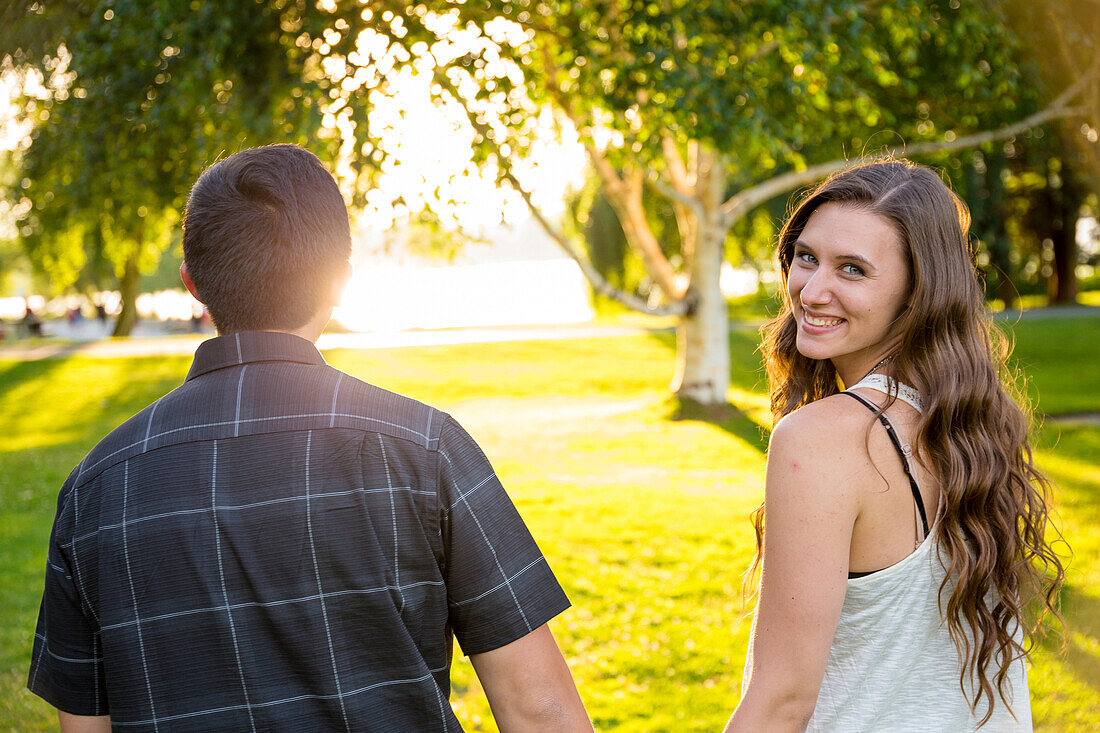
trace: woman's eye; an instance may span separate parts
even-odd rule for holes
[[[802,252],[796,253],[795,258],[809,264],[816,264],[817,261],[814,255],[808,252]]]
[[[862,276],[866,273],[859,267],[853,264],[847,264],[842,267],[842,271],[849,275],[858,276]]]

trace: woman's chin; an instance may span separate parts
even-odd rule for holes
[[[800,337],[796,341],[796,347],[799,353],[805,358],[815,360],[822,360],[831,358],[834,354],[834,350],[826,347],[822,344],[810,339],[805,339]]]

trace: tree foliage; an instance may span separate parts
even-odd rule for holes
[[[364,203],[381,174],[402,164],[391,133],[406,123],[400,114],[379,115],[410,80],[424,82],[439,115],[470,142],[471,169],[516,190],[539,221],[578,262],[598,291],[639,310],[681,315],[681,354],[726,349],[716,272],[724,250],[736,257],[741,243],[727,234],[758,231],[760,222],[738,223],[758,206],[845,165],[845,158],[888,148],[916,154],[999,141],[1051,120],[1088,113],[1097,103],[1088,82],[1095,70],[1074,35],[1070,74],[1041,86],[1029,83],[1022,62],[1031,41],[1012,22],[1045,13],[1056,32],[1065,35],[1075,11],[1070,0],[890,0],[761,0],[744,4],[715,0],[423,0],[243,0],[222,4],[126,0],[22,1],[58,32],[43,39],[35,23],[15,24],[22,46],[1,35],[19,63],[35,63],[61,42],[71,55],[72,83],[41,116],[26,162],[34,211],[25,223],[28,244],[45,252],[71,252],[75,232],[98,227],[117,267],[125,252],[156,251],[153,232],[176,217],[185,185],[217,154],[271,139],[304,141],[339,165],[355,203]],[[571,237],[540,211],[530,192],[538,173],[534,152],[549,125],[576,135],[585,148],[605,200],[663,302],[643,299],[608,282]],[[679,386],[705,400],[723,400],[728,368],[719,357],[702,377],[678,369]],[[456,202],[441,179],[405,207],[439,223],[454,219]]]
[[[22,176],[17,194],[30,204],[19,224],[21,237],[32,260],[49,275],[57,290],[75,285],[89,258],[102,257],[113,266],[124,290],[124,327],[136,296],[137,272],[151,270],[167,245],[191,183],[203,167],[224,155],[254,144],[279,140],[310,141],[320,122],[310,85],[309,56],[291,42],[286,29],[306,25],[311,19],[272,4],[244,2],[220,6],[164,0],[114,0],[110,2],[24,2],[26,19],[1,36],[4,51],[19,66],[36,68],[55,80],[51,94],[42,99],[25,99],[25,111],[35,122],[29,145],[21,155]]]
[[[762,2],[750,4],[669,2],[535,2],[466,2],[331,4],[333,33],[317,48],[342,76],[334,105],[357,141],[350,155],[364,185],[392,151],[366,117],[403,67],[433,77],[432,91],[443,107],[469,114],[475,161],[513,187],[525,188],[525,176],[515,168],[536,139],[537,113],[547,105],[557,112],[559,122],[576,128],[607,188],[634,188],[646,181],[678,204],[686,198],[673,181],[689,173],[691,146],[718,153],[724,174],[723,199],[773,176],[834,159],[901,145],[950,143],[969,133],[993,129],[1033,114],[1043,100],[1036,87],[1022,82],[1021,42],[1009,25],[1011,8],[1001,2]],[[730,225],[746,211],[732,198],[724,212]],[[678,296],[668,267],[663,282],[670,300]],[[616,210],[620,219],[630,219],[621,204]]]
[[[969,3],[865,0],[734,3],[643,0],[564,2],[534,0],[404,3],[393,0],[325,2],[242,0],[218,6],[165,0],[15,0],[6,9],[0,47],[18,63],[50,70],[62,45],[70,55],[71,88],[28,111],[40,121],[26,163],[29,179],[52,191],[31,191],[37,212],[28,222],[32,235],[44,237],[87,214],[107,220],[111,230],[149,230],[139,223],[153,212],[177,209],[188,182],[216,155],[265,140],[311,140],[325,113],[355,139],[343,148],[363,194],[388,155],[380,126],[369,124],[369,114],[405,69],[432,76],[436,99],[471,113],[475,160],[503,180],[536,139],[539,111],[547,104],[617,171],[640,165],[651,180],[668,173],[666,140],[683,151],[689,141],[722,153],[730,191],[744,189],[775,173],[902,142],[940,140],[1007,122],[1033,111],[1037,98],[1020,82],[1019,43],[1008,27],[1005,7],[990,0]],[[340,142],[330,135],[320,144],[332,159]],[[58,281],[70,280],[72,272],[59,266]],[[427,201],[443,213],[446,201]]]
[[[1051,282],[1051,297],[1066,298],[1072,287],[1065,276],[1073,267],[1061,267],[1063,277],[1057,278],[1058,263],[1051,261],[1050,242],[1064,241],[1073,224],[1053,209],[1080,207],[1096,184],[1087,174],[1097,161],[1096,132],[1079,116],[1072,116],[1046,128],[1027,129],[1005,140],[985,143],[980,149],[960,150],[926,156],[925,161],[942,168],[971,207],[982,253],[980,260],[993,295],[1014,301],[1017,288],[1039,293]],[[958,139],[960,125],[940,121],[929,101],[944,93],[941,85],[934,95],[927,79],[975,69],[981,74],[960,73],[959,88],[972,91],[943,99],[943,107],[970,111],[966,124],[976,128],[973,88],[980,86],[1011,101],[985,117],[983,121],[1008,122],[1014,114],[1033,113],[1043,101],[1056,97],[1065,87],[1088,75],[1097,55],[1096,43],[1100,2],[1073,3],[1060,0],[1046,4],[1023,0],[988,5],[989,18],[999,22],[986,45],[1001,51],[991,57],[951,58],[940,50],[960,42],[959,36],[937,35],[928,53],[898,52],[893,61],[916,59],[917,72],[877,70],[897,77],[895,85],[907,86],[917,83],[924,96],[916,95],[916,106],[893,105],[887,112],[892,125],[863,143],[857,131],[850,140],[816,141],[808,130],[791,128],[791,148],[815,147],[818,158],[843,149],[859,152],[906,140],[921,142],[922,138]],[[734,225],[727,241],[728,257],[735,262],[765,260],[787,197],[782,194]],[[614,266],[594,261],[609,273],[631,269],[629,250],[620,253],[625,261]],[[603,232],[585,228],[587,249],[600,249],[591,239]],[[785,167],[813,164],[812,156],[789,160]],[[993,66],[1010,71],[991,86]],[[823,117],[812,115],[807,119],[820,126]],[[909,126],[912,134],[903,137],[897,130]],[[833,111],[850,112],[849,106],[836,106]],[[1095,97],[1082,95],[1082,102],[1095,102]],[[608,249],[618,252],[613,236]]]

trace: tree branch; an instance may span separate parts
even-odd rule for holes
[[[644,183],[644,174],[638,165],[628,165],[624,169],[619,185],[614,185],[614,181],[604,179],[604,188],[609,202],[615,211],[631,249],[641,258],[647,272],[666,296],[673,301],[683,299],[686,289],[678,280],[675,270],[664,253],[646,218],[642,198]],[[588,146],[589,153],[601,176],[613,169],[594,148]]]
[[[621,176],[589,139],[584,142],[587,155],[601,180],[607,198],[618,218],[629,246],[641,258],[646,271],[669,300],[675,302],[683,300],[686,289],[679,284],[674,269],[662,250],[645,217],[641,202],[642,188],[641,174],[631,177],[631,167],[626,168]],[[543,53],[547,72],[551,77],[547,89],[551,98],[569,119],[579,133],[582,128],[580,119],[571,108],[556,81],[557,72],[548,53],[544,48]]]
[[[578,265],[584,275],[596,292],[617,302],[632,310],[651,315],[671,315],[682,316],[688,312],[688,303],[682,299],[658,306],[652,306],[645,300],[633,294],[616,287],[607,281],[581,253],[577,247],[546,219],[545,215],[533,204],[530,194],[524,189],[510,172],[506,170],[505,177],[513,188],[520,194],[532,215],[548,235],[552,237],[557,243]]]
[[[688,303],[681,298],[660,306],[651,306],[642,298],[616,287],[606,280],[585,256],[581,253],[580,249],[553,225],[533,202],[531,195],[518,180],[512,170],[510,159],[500,151],[500,146],[491,138],[489,125],[478,120],[476,114],[470,110],[461,94],[446,75],[435,73],[436,80],[463,108],[471,125],[495,151],[501,168],[501,177],[520,195],[531,214],[545,231],[579,267],[582,273],[596,292],[617,302],[632,310],[651,315],[669,315],[682,316],[688,312]]]
[[[1097,72],[1097,65],[1065,90],[1047,107],[1014,123],[991,130],[960,137],[952,141],[926,142],[908,146],[902,145],[886,149],[882,154],[888,156],[914,156],[936,152],[945,152],[977,146],[989,142],[1007,139],[1027,130],[1053,120],[1087,114],[1088,110],[1082,107],[1067,107],[1066,103],[1083,90]],[[848,159],[838,159],[799,170],[785,173],[738,193],[726,201],[721,208],[724,224],[729,227],[754,208],[776,196],[851,166],[853,162]]]
[[[702,203],[696,195],[686,166],[672,137],[666,134],[661,141],[662,153],[666,166],[671,184],[665,182],[658,173],[654,172],[648,177],[648,181],[657,192],[673,203],[687,207],[697,215],[702,215]]]
[[[682,193],[690,195],[692,191],[692,182],[688,181],[689,175],[687,169],[674,140],[671,135],[665,134],[661,141],[662,154],[669,172],[673,185]]]
[[[647,177],[647,181],[657,192],[670,201],[690,208],[697,213],[701,213],[702,206],[700,201],[695,197],[685,193],[670,185],[664,182],[659,176],[653,175]]]

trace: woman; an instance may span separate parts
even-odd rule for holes
[[[775,425],[769,447],[764,506],[755,518],[761,579],[742,697],[726,731],[1004,731],[1032,730],[1025,664],[1029,646],[1024,634],[1052,605],[1064,572],[1048,538],[1049,486],[1033,465],[1025,415],[1003,389],[998,373],[1007,350],[995,348],[967,241],[968,212],[933,171],[901,161],[882,161],[850,168],[827,180],[800,203],[779,235],[779,260],[785,289],[781,313],[766,329],[765,345]]]

